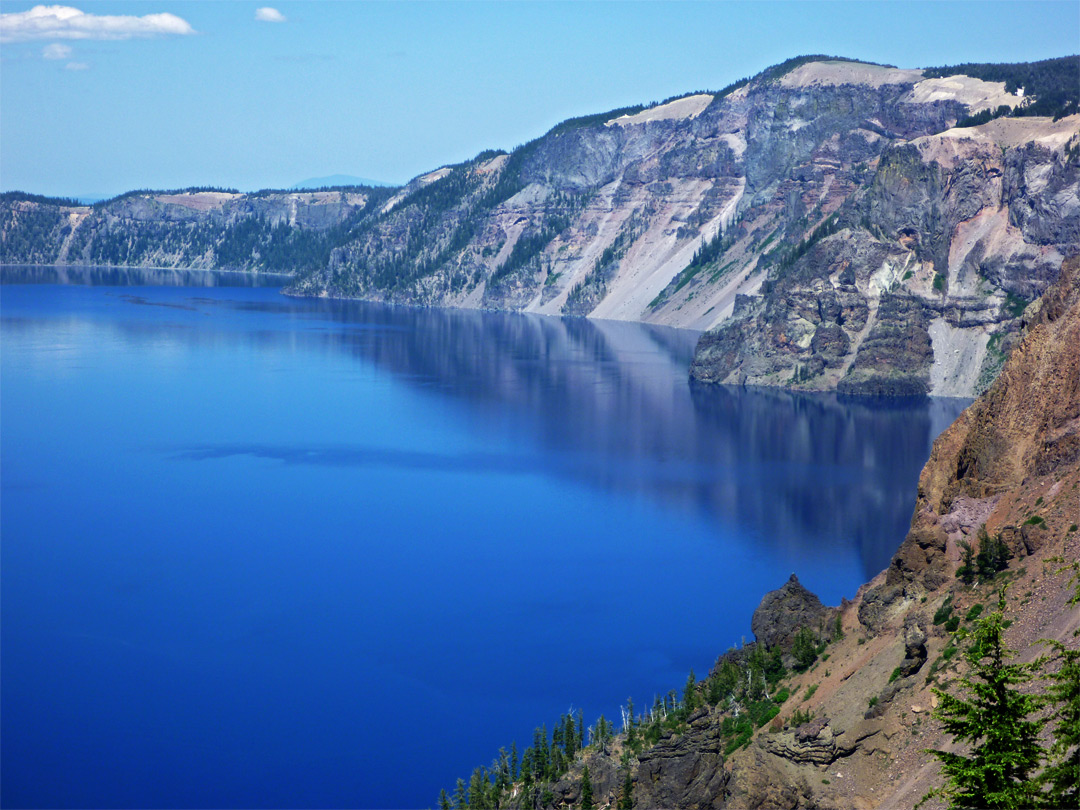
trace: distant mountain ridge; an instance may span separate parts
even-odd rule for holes
[[[1080,60],[1076,56],[1022,65],[965,65],[977,77],[948,68],[908,70],[830,57],[798,57],[716,92],[699,92],[566,121],[510,153],[496,149],[419,176],[404,186],[240,193],[222,188],[132,193],[87,208],[9,195],[0,198],[0,237],[5,261],[211,267],[293,272],[290,292],[453,307],[506,309],[657,323],[706,330],[692,372],[696,380],[862,393],[971,395],[991,382],[1015,342],[1021,310],[1057,277],[1063,259],[1080,251]]]

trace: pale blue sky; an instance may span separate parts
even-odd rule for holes
[[[90,20],[81,39],[37,35],[9,16],[0,37],[0,188],[66,195],[112,194],[138,187],[158,188],[210,184],[248,189],[287,186],[306,178],[341,173],[399,182],[442,164],[466,159],[486,148],[513,148],[564,119],[698,89],[714,89],[794,55],[821,52],[913,67],[968,61],[1027,61],[1080,52],[1080,2],[670,2],[658,3],[392,2],[87,2],[60,0],[87,14],[133,16],[167,13],[179,17],[149,23]],[[284,22],[257,21],[256,10],[265,5],[279,11]],[[3,1],[0,12],[25,13],[34,3]],[[140,27],[174,33],[115,39]]]

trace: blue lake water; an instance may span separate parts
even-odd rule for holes
[[[0,288],[1,459],[0,592],[2,787],[5,806],[142,807],[413,807],[434,805],[439,790],[494,758],[500,745],[530,743],[533,727],[580,707],[589,723],[631,697],[640,705],[683,684],[691,666],[701,676],[724,649],[750,638],[750,616],[763,594],[793,573],[832,605],[886,565],[911,520],[917,477],[934,437],[960,412],[962,401],[856,402],[767,391],[692,388],[686,380],[695,334],[640,325],[292,299],[266,288],[9,284]]]

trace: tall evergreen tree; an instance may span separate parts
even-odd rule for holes
[[[1071,649],[1057,641],[1047,641],[1052,647],[1055,655],[1062,663],[1056,672],[1046,676],[1051,682],[1047,695],[1048,700],[1054,708],[1049,720],[1053,725],[1053,740],[1049,753],[1050,762],[1040,777],[1040,783],[1048,787],[1047,803],[1049,807],[1057,808],[1080,807],[1080,649]]]
[[[1047,697],[1053,708],[1049,721],[1053,723],[1053,740],[1049,753],[1049,763],[1039,781],[1049,789],[1047,800],[1050,807],[1080,807],[1080,649],[1070,648],[1056,640],[1044,640],[1052,649],[1052,655],[1061,662],[1057,671],[1045,676],[1051,682]],[[1073,571],[1069,582],[1076,589],[1068,604],[1075,609],[1080,603],[1080,562],[1075,561],[1058,572]],[[1080,637],[1080,629],[1073,633],[1074,638]]]
[[[451,810],[451,806],[450,801],[445,789],[441,789],[439,796],[439,806],[440,810]]]
[[[934,714],[955,741],[971,745],[969,755],[934,749],[927,750],[940,760],[945,785],[926,794],[922,801],[935,797],[945,798],[950,808],[982,808],[1008,810],[1038,806],[1041,797],[1034,776],[1043,758],[1038,736],[1045,722],[1034,718],[1042,703],[1040,698],[1022,693],[1017,687],[1031,680],[1031,665],[1008,663],[1014,654],[1004,643],[1005,588],[999,592],[998,609],[975,623],[964,657],[971,668],[960,680],[967,697],[957,697],[938,689],[934,690],[941,702]]]
[[[509,788],[511,781],[510,766],[508,753],[504,747],[500,747],[498,759],[493,766],[493,770],[495,774],[495,793],[500,794]]]
[[[696,679],[693,669],[691,669],[684,687],[683,696],[683,707],[687,714],[692,712],[699,706],[699,698]]]
[[[490,783],[485,769],[481,767],[477,767],[473,772],[470,780],[469,789],[469,805],[472,810],[489,810],[488,795],[488,790]]]
[[[594,799],[592,786],[588,766],[585,765],[582,772],[581,795],[581,810],[594,810]]]
[[[801,672],[809,668],[817,658],[816,644],[813,631],[806,627],[802,627],[795,635],[791,652],[795,662],[795,669]]]
[[[533,760],[536,777],[539,780],[545,779],[548,767],[548,738],[546,728],[546,723],[542,727],[534,730]]]
[[[468,810],[468,804],[465,781],[461,778],[458,778],[455,791],[453,803],[454,810]]]
[[[628,754],[624,754],[623,763],[624,775],[622,791],[617,803],[617,810],[633,810],[633,783],[631,773],[630,762]]]

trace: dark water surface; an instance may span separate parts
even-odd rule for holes
[[[2,568],[2,799],[6,806],[153,807],[414,807],[434,804],[439,790],[494,758],[500,745],[529,744],[533,727],[580,706],[589,723],[630,696],[641,706],[683,683],[690,667],[702,676],[719,653],[745,636],[757,601],[794,571],[828,603],[836,603],[886,564],[909,523],[918,473],[934,437],[959,412],[963,402],[855,403],[775,392],[690,388],[686,373],[696,335],[630,324],[290,299],[269,288],[6,285],[0,290],[2,387]]]

